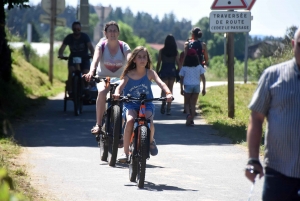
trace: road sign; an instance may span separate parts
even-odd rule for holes
[[[58,15],[62,13],[64,11],[65,7],[65,0],[57,0],[56,3],[56,15]],[[43,9],[46,13],[51,14],[51,0],[42,0],[41,5]]]
[[[209,17],[210,23],[210,31],[213,33],[218,33],[239,32],[250,32],[251,30],[251,12],[247,11],[212,11],[210,14],[210,19]]]
[[[251,10],[253,6],[256,1],[257,0],[243,0],[246,2],[247,6],[247,10]]]
[[[245,1],[246,0],[214,0],[214,2],[211,7],[211,10],[232,10],[243,9],[247,9],[247,5]]]
[[[51,16],[47,15],[41,14],[39,20],[43,23],[50,24],[51,22]],[[56,18],[56,22],[55,26],[66,26],[66,19],[64,18]]]
[[[100,20],[105,20],[108,16],[110,13],[112,9],[112,7],[108,6],[110,7],[96,6],[94,8]]]

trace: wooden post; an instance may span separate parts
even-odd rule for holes
[[[248,42],[249,32],[246,32],[245,37],[245,49],[244,64],[244,82],[246,85],[247,81],[248,68],[247,70],[248,67],[247,65],[248,59]]]
[[[230,118],[234,118],[234,79],[234,33],[227,33],[228,39],[227,45],[228,59],[228,117]]]
[[[56,21],[56,0],[52,0],[51,3],[51,14],[50,31],[50,44],[49,61],[49,80],[53,85],[53,50],[54,36],[54,32]]]

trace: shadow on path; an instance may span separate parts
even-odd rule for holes
[[[36,114],[34,117],[24,121],[15,129],[15,137],[19,144],[26,147],[54,146],[57,147],[97,147],[97,143],[94,136],[90,132],[90,130],[95,123],[95,105],[83,106],[83,113],[79,116],[74,116],[73,109],[73,103],[68,100],[67,111],[63,113],[63,100],[49,100]],[[198,116],[194,127],[185,127],[185,114],[182,113],[183,105],[175,102],[172,105],[172,115],[164,115],[160,113],[160,103],[156,104],[156,108],[154,120],[155,122],[155,137],[158,145],[178,144],[179,145],[200,145],[231,144],[230,140],[216,136],[217,131],[213,130],[210,125],[207,125],[201,121],[201,117]]]

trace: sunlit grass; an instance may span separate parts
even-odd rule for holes
[[[208,123],[213,125],[214,128],[220,131],[220,135],[228,137],[232,140],[233,143],[242,143],[246,141],[246,133],[249,120],[250,111],[247,106],[249,105],[251,99],[254,92],[256,88],[256,84],[235,84],[234,90],[235,98],[234,100],[235,106],[234,118],[228,118],[228,92],[227,86],[222,86],[212,87],[208,88],[206,96],[200,96],[199,100],[199,104],[203,114]]]

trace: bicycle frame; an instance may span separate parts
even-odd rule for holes
[[[130,144],[133,143],[134,143],[134,147],[136,147],[137,148],[133,150],[132,155],[134,157],[138,157],[140,145],[140,130],[139,128],[143,125],[147,127],[147,131],[150,135],[151,129],[150,131],[150,119],[147,119],[145,115],[146,109],[146,107],[145,102],[142,101],[140,108],[137,112],[137,118],[135,118],[133,131],[131,137]],[[150,136],[149,134],[147,137],[147,147],[148,149],[147,154],[148,152],[147,159],[151,158],[150,157],[149,153],[150,141]]]

